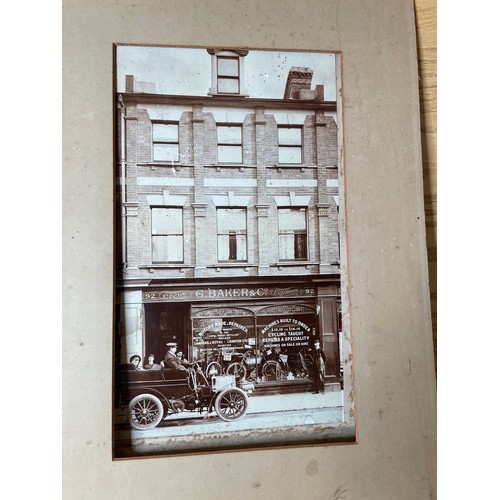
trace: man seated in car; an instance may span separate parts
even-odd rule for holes
[[[166,344],[168,350],[165,356],[163,364],[164,368],[174,370],[172,371],[178,372],[179,376],[182,373],[187,376],[188,369],[176,355],[177,349],[177,344],[172,342]]]

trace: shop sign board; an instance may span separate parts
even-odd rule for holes
[[[171,301],[185,302],[231,300],[257,299],[276,298],[315,297],[317,292],[315,287],[291,287],[287,286],[279,287],[246,286],[242,287],[219,287],[181,288],[162,290],[164,289],[154,289],[143,291],[143,299],[144,303]]]

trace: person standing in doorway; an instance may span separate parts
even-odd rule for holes
[[[320,346],[320,341],[316,339],[314,343],[313,354],[313,365],[315,388],[315,394],[324,394],[325,390],[325,373],[326,355],[323,350]]]

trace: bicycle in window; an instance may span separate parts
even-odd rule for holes
[[[235,350],[230,348],[222,348],[217,350],[215,356],[207,363],[204,371],[207,378],[210,378],[214,376],[221,375],[225,374],[235,355],[236,355]]]
[[[304,348],[297,352],[279,352],[280,366],[284,374],[283,379],[289,380],[302,379],[312,379],[314,376],[313,361],[313,357],[309,348]]]
[[[234,375],[237,382],[245,380],[251,381],[255,381],[258,379],[259,371],[259,366],[262,360],[262,356],[257,356],[254,350],[248,346],[244,346],[248,349],[242,354],[235,354],[235,357],[242,357],[239,361],[232,362],[228,367],[226,373],[229,375]]]

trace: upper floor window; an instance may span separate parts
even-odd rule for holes
[[[245,208],[217,208],[217,235],[218,257],[218,262],[243,261],[247,261],[247,220]]]
[[[160,122],[155,122],[152,124],[153,130],[152,129],[153,145],[153,161],[179,161],[179,127],[178,123]]]
[[[224,94],[239,94],[240,90],[240,78],[239,57],[217,56],[217,92]]]
[[[302,145],[303,141],[302,134],[302,127],[278,126],[278,162],[284,164],[302,164]]]
[[[280,208],[278,211],[279,237],[279,260],[307,260],[307,212],[306,208]]]
[[[152,263],[181,263],[184,261],[183,240],[183,212],[182,208],[159,208],[152,207],[151,213],[152,251]]]
[[[217,142],[218,146],[217,159],[218,163],[242,163],[242,125],[217,125]]]

